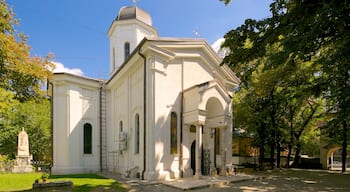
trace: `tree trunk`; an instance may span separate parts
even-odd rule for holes
[[[292,146],[290,143],[288,146],[288,150],[287,163],[286,165],[288,169],[290,167],[289,163],[291,158]]]
[[[277,143],[277,160],[276,158],[277,162],[277,168],[281,168],[280,164],[281,154],[281,148],[279,140]]]
[[[264,158],[264,146],[263,142],[260,142],[259,151],[259,170],[263,170]]]
[[[264,151],[265,153],[264,149],[265,141],[264,142],[265,136],[265,125],[262,123],[261,122],[259,133],[258,132],[259,136],[259,170],[263,170],[264,158]]]
[[[271,169],[274,169],[274,157],[275,147],[275,143],[272,139],[270,146],[270,150],[271,148],[270,153],[270,165]]]
[[[294,159],[292,166],[293,167],[298,168],[299,166],[299,162],[301,158],[300,155],[301,149],[300,151],[301,147],[301,145],[298,141],[297,145]]]
[[[346,163],[347,151],[347,132],[348,130],[346,121],[344,120],[342,124],[343,124],[343,134],[342,151],[342,172],[346,172],[346,167],[347,167]]]
[[[294,119],[293,117],[295,116],[291,115],[290,120],[291,121],[290,124],[290,140],[288,146],[288,151],[287,164],[287,168],[291,167],[290,166],[289,163],[291,159],[292,150],[294,142],[294,122],[293,124]]]

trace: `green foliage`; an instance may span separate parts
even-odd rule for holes
[[[48,179],[50,175],[46,172],[42,172],[41,178],[44,182],[45,181]]]
[[[327,125],[333,125],[333,134],[337,134],[342,139],[347,138],[346,134],[350,111],[350,79],[349,66],[350,38],[349,33],[350,25],[349,14],[350,6],[348,1],[299,1],[295,0],[289,1],[281,1],[275,0],[270,6],[272,16],[259,21],[247,19],[243,25],[228,32],[225,36],[223,47],[230,50],[222,62],[230,65],[233,70],[241,80],[241,89],[244,93],[238,93],[240,98],[235,100],[235,126],[244,126],[257,132],[265,131],[267,135],[259,134],[277,145],[285,143],[300,153],[302,143],[309,143],[316,138],[305,133],[315,134],[315,121],[319,120],[320,113],[326,110],[322,107],[327,103],[328,112],[333,112],[331,120]],[[241,115],[240,113],[251,113]]]
[[[231,1],[232,0],[221,0],[219,1],[223,1],[225,5],[229,4]]]
[[[53,57],[49,54],[46,58],[34,57],[30,56],[30,47],[26,43],[27,37],[14,29],[15,25],[18,25],[18,21],[14,17],[14,13],[8,7],[4,0],[0,0],[0,154],[6,155],[11,159],[15,158],[17,150],[17,136],[23,126],[29,135],[30,149],[30,153],[34,155],[34,159],[46,160],[50,160],[50,107],[49,102],[44,96],[41,89],[46,81],[51,78],[53,65],[50,61]]]
[[[11,100],[17,104],[12,105],[10,109],[0,113],[4,118],[0,120],[0,153],[9,155],[11,158],[15,158],[17,151],[17,138],[18,134],[23,127],[28,134],[29,140],[29,148],[30,152],[33,156],[34,160],[44,160],[50,162],[51,147],[50,116],[50,104],[48,100],[36,101],[28,101],[24,103],[20,103],[15,100]]]
[[[8,156],[2,155],[0,155],[0,173],[3,172],[11,172],[15,162],[14,161],[14,160],[8,158]]]
[[[14,99],[12,99],[12,93],[4,90],[0,88],[0,95],[5,96],[0,98],[0,103],[2,103],[0,111],[0,116],[3,118],[0,118],[0,154],[6,154],[11,158],[15,158],[17,151],[17,137],[23,126],[28,134],[30,147],[30,152],[33,156],[34,160],[43,160],[50,161],[51,144],[50,119],[50,104],[48,100],[34,101],[33,100],[21,103]]]
[[[14,97],[22,102],[31,99],[36,98],[41,95],[41,87],[52,74],[49,69],[53,69],[53,64],[49,61],[52,59],[52,55],[48,55],[45,59],[38,57],[30,57],[30,48],[26,43],[27,37],[21,33],[17,32],[14,28],[14,25],[18,24],[18,20],[14,19],[12,10],[8,8],[7,4],[4,0],[0,0],[0,72],[0,87],[6,90],[8,90],[14,93]]]
[[[320,153],[319,147],[320,145],[320,129],[313,129],[312,127],[308,127],[302,136],[301,141],[301,148],[302,154],[307,154],[311,157],[319,157]]]
[[[4,154],[8,155],[11,159],[14,159],[16,155],[17,149],[17,136],[19,132],[19,127],[18,127],[12,123],[12,120],[15,119],[16,113],[18,113],[18,109],[19,103],[18,101],[13,99],[13,93],[0,88],[0,154]]]

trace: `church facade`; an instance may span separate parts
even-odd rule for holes
[[[232,99],[233,89],[240,82],[228,66],[220,65],[221,60],[208,43],[200,39],[166,38],[158,37],[157,31],[152,25],[152,19],[148,13],[137,7],[133,6],[121,8],[116,18],[112,23],[108,31],[108,36],[110,40],[110,78],[106,80],[101,80],[64,73],[55,73],[53,79],[53,165],[52,174],[85,173],[108,171],[122,174],[128,177],[137,177],[150,180],[173,179],[182,177],[208,175],[213,170],[223,170],[232,163]]]

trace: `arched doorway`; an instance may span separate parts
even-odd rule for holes
[[[195,163],[196,165],[195,160],[195,155],[196,141],[194,140],[191,145],[191,168],[193,171],[193,176],[195,173],[196,167]]]
[[[225,138],[221,133],[225,134],[225,128],[222,128],[226,126],[224,108],[222,104],[219,99],[215,97],[212,97],[207,100],[206,105],[206,120],[205,125],[206,133],[208,134],[207,139],[203,143],[204,146],[207,146],[207,149],[204,149],[206,154],[203,158],[205,162],[203,164],[207,173],[209,173],[212,168],[219,169],[221,164],[222,166],[225,160],[221,160],[226,157],[226,154],[222,154],[223,148],[230,148],[230,144],[224,142]]]
[[[341,170],[342,166],[342,148],[337,146],[328,150],[327,157],[327,168],[330,170]],[[349,155],[348,155],[346,161],[346,168],[349,169],[350,167],[350,160]],[[350,154],[350,151],[347,151],[347,155],[348,154]]]

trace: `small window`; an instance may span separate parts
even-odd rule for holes
[[[135,154],[139,154],[140,146],[140,127],[139,120],[139,116],[140,115],[136,114],[135,119]]]
[[[123,123],[124,122],[120,121],[119,126],[120,133],[124,132],[123,131]]]
[[[92,128],[91,124],[87,123],[85,123],[84,126],[84,154],[92,154]]]
[[[174,112],[171,113],[170,131],[170,148],[171,148],[170,150],[171,154],[177,154],[177,124],[177,114]]]
[[[124,56],[125,56],[124,60],[127,60],[130,54],[130,43],[128,42],[127,41],[124,45]]]
[[[116,67],[116,62],[115,64],[116,60],[115,48],[113,46],[113,54],[112,52],[113,59],[112,57],[113,65],[113,69],[117,68]]]

